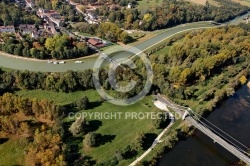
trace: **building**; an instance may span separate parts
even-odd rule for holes
[[[127,8],[130,9],[132,8],[132,3],[128,3]]]
[[[20,24],[19,26],[19,30],[22,35],[28,34],[32,34],[32,32],[37,32],[37,30],[35,26],[36,25],[24,24]]]
[[[15,30],[14,26],[0,26],[0,33],[14,33],[15,31]]]
[[[46,23],[48,24],[44,24],[44,28],[48,33],[52,34],[56,34],[57,32],[55,26],[54,27],[53,23]]]
[[[59,28],[61,22],[64,22],[64,20],[59,13],[53,10],[47,10],[40,8],[39,8],[37,12],[37,15],[42,18],[46,19],[47,17],[51,22],[55,23]]]
[[[100,47],[98,48],[103,47],[106,45],[102,42],[103,41],[95,38],[90,38],[89,40],[88,38],[88,43],[96,47]]]
[[[38,32],[34,31],[36,32],[32,32],[31,35],[32,38],[37,39],[39,37]]]

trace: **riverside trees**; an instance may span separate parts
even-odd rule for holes
[[[10,34],[1,34],[0,37],[1,38],[3,39],[3,43],[0,44],[0,50],[1,50],[8,53],[13,54],[20,56],[29,57],[40,59],[65,59],[74,58],[91,54],[91,51],[87,45],[86,42],[82,41],[78,41],[76,38],[72,38],[65,35],[56,35],[52,37],[46,38],[48,39],[42,38],[42,37],[38,40],[33,39],[28,36],[25,37],[21,40]]]

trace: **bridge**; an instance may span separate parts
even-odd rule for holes
[[[178,105],[172,102],[168,99],[158,94],[159,95],[155,95],[155,98],[159,101],[164,104],[169,108],[170,108],[182,116],[182,119],[186,121],[193,126],[209,137],[216,143],[217,143],[226,149],[237,157],[248,165],[250,166],[250,149],[229,135],[200,115],[195,112],[190,108]]]

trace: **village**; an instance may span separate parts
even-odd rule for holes
[[[35,11],[37,16],[42,20],[42,23],[38,25],[36,24],[21,24],[17,26],[11,25],[4,26],[0,26],[0,33],[14,33],[17,38],[21,39],[25,34],[25,36],[29,35],[32,39],[38,39],[41,37],[51,37],[55,35],[60,33],[65,34],[71,37],[75,37],[82,41],[87,41],[90,48],[94,49],[104,47],[111,44],[109,41],[104,40],[97,37],[88,37],[76,34],[68,30],[64,27],[65,21],[64,17],[60,15],[60,13],[54,10],[49,10],[41,8],[36,7],[34,3],[30,0],[16,0],[15,5],[24,9],[28,11]],[[91,24],[95,24],[99,25],[101,22],[108,21],[108,19],[103,17],[97,16],[93,13],[97,8],[103,4],[97,2],[92,4],[85,5],[66,0],[65,3],[66,3],[74,7],[76,11],[76,14],[82,14],[86,23]],[[108,6],[112,10],[117,10],[121,7],[118,5],[113,5]],[[132,4],[130,2],[126,8],[132,8]]]

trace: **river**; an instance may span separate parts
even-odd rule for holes
[[[202,133],[196,129],[193,136],[189,137],[184,141],[179,142],[171,151],[163,155],[160,161],[159,166],[227,166],[238,161],[238,159],[232,154],[219,145],[215,143],[209,138]],[[232,136],[245,145],[250,148],[250,89],[246,85],[241,88],[231,97],[222,103],[206,118],[211,122],[220,128],[224,131]]]

